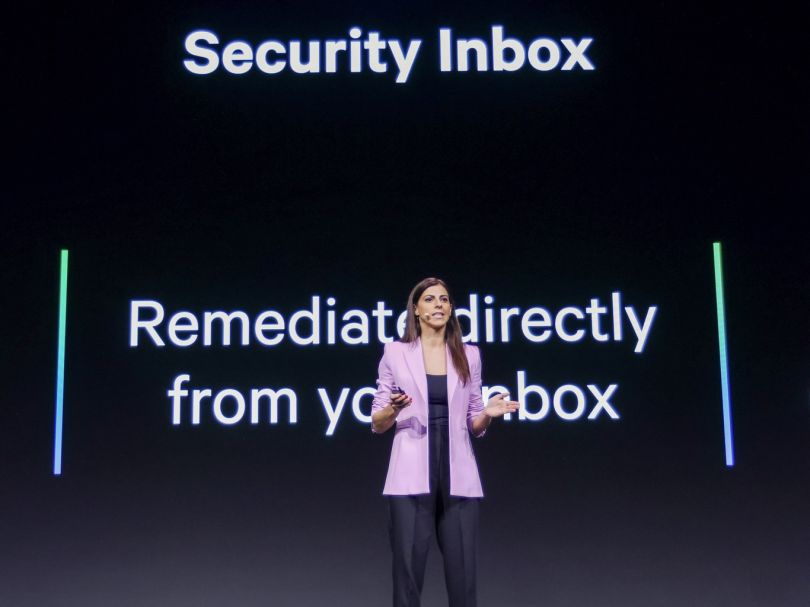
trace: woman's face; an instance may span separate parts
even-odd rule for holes
[[[445,326],[449,320],[452,312],[448,292],[442,285],[434,285],[423,291],[416,305],[416,314],[418,314],[419,322],[423,328],[427,325],[434,329],[439,330]]]

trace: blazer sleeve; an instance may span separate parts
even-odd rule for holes
[[[389,362],[390,350],[391,341],[384,345],[384,352],[379,364],[378,371],[378,379],[376,380],[377,390],[373,399],[371,411],[372,415],[387,406],[390,401],[390,396],[394,382],[393,375]],[[372,423],[371,428],[372,432],[377,433]]]
[[[473,419],[479,415],[484,409],[484,405],[482,397],[481,360],[480,351],[478,347],[474,346],[469,346],[470,355],[468,359],[470,366],[470,384],[469,399],[467,411],[467,426],[469,431],[473,433]],[[483,437],[486,432],[486,428],[479,434],[472,434],[477,438]]]

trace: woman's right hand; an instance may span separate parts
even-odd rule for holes
[[[395,425],[397,417],[400,411],[411,404],[412,400],[408,395],[401,392],[390,392],[388,407],[379,410],[372,414],[372,428],[375,433],[381,433],[385,432],[390,428]]]
[[[407,394],[401,393],[392,393],[390,397],[390,401],[389,403],[394,410],[397,413],[412,403],[412,399]]]

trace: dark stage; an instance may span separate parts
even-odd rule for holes
[[[389,605],[392,585],[385,483],[394,432],[372,434],[369,415],[383,343],[393,338],[411,286],[426,276],[440,276],[453,288],[465,336],[480,346],[484,389],[506,389],[524,408],[508,420],[500,418],[472,446],[483,486],[478,567],[479,606],[798,607],[810,604],[810,382],[806,120],[805,71],[780,43],[796,16],[722,5],[558,3],[238,3],[186,2],[154,7],[117,3],[48,8],[19,18],[9,44],[7,147],[15,152],[4,182],[2,385],[0,415],[0,605],[19,606]],[[422,605],[447,605],[440,554],[433,545]],[[64,369],[59,383],[61,250],[68,250],[64,323]],[[187,36],[201,30],[217,36],[196,59],[185,48]],[[714,243],[721,243],[724,307],[718,314]],[[722,361],[727,362],[729,400],[724,415]],[[374,57],[375,31],[386,46]],[[182,398],[169,395],[181,375]],[[721,316],[728,347],[721,356]]]

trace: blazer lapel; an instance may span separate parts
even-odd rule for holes
[[[448,397],[448,407],[452,402],[454,393],[458,383],[458,376],[452,360],[449,347],[446,346],[446,363],[447,375]]]
[[[427,402],[427,381],[421,345],[421,341],[419,338],[414,342],[406,344],[404,352],[404,356],[406,364],[409,370],[426,406]]]

